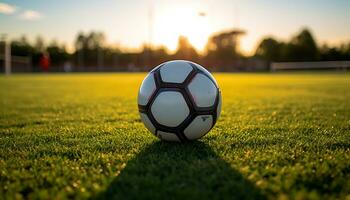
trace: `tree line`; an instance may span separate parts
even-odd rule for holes
[[[326,44],[318,45],[312,34],[310,30],[306,29],[303,29],[288,41],[280,41],[272,37],[267,37],[262,40],[258,46],[256,50],[255,56],[263,59],[269,61],[277,61],[281,62],[286,61],[322,61],[345,60],[350,60],[350,42],[346,43],[336,46],[331,47]]]
[[[143,45],[142,49],[137,52],[124,52],[120,47],[107,44],[104,33],[92,31],[87,33],[81,32],[77,34],[74,45],[74,50],[72,53],[68,52],[66,46],[55,41],[51,41],[47,45],[41,37],[37,37],[31,44],[25,36],[11,41],[12,55],[21,56],[30,56],[33,67],[38,67],[40,58],[45,53],[50,54],[51,65],[58,68],[63,66],[67,62],[73,66],[81,69],[98,68],[104,68],[108,67],[123,70],[147,70],[156,65],[167,60],[178,59],[185,59],[194,61],[207,66],[227,66],[229,69],[217,68],[217,70],[230,70],[231,66],[238,65],[247,61],[256,59],[268,62],[285,61],[318,61],[341,60],[350,60],[350,42],[342,44],[338,46],[319,45],[316,41],[310,30],[305,28],[296,34],[288,41],[283,41],[270,37],[263,38],[258,44],[254,55],[248,57],[241,54],[238,47],[238,38],[243,32],[236,30],[217,33],[208,39],[206,49],[204,54],[199,54],[186,37],[182,36],[179,37],[177,50],[172,54],[163,46],[151,47],[147,45]]]

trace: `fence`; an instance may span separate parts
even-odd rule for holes
[[[10,71],[15,72],[32,72],[33,70],[32,65],[32,61],[30,56],[11,56],[10,63],[9,68],[10,66]],[[3,72],[5,71],[5,55],[0,54],[0,71]]]
[[[345,70],[350,68],[350,61],[319,61],[317,62],[273,62],[270,67],[271,71],[286,70],[303,70],[322,69],[330,69]]]

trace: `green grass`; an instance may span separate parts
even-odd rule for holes
[[[339,199],[350,199],[350,73],[243,74],[215,74],[223,93],[223,109],[221,118],[211,132],[197,142],[178,144],[161,142],[147,131],[139,119],[136,101],[138,88],[145,74],[51,74],[0,76],[0,199],[22,199],[108,198],[127,199],[143,198],[154,199],[246,199]]]

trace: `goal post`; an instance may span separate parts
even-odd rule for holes
[[[11,73],[11,45],[9,41],[8,43],[5,39],[5,48],[4,59],[5,73],[6,75],[10,75]]]
[[[5,34],[1,34],[1,38],[0,42],[3,44],[1,45],[2,49],[0,52],[3,52],[1,57],[4,59],[0,59],[1,60],[3,60],[4,71],[6,75],[10,75],[11,73],[11,45],[10,41],[7,40],[7,35]]]
[[[13,55],[13,53],[11,48],[11,44],[10,39],[6,38],[6,34],[1,34],[0,32],[0,72],[6,74],[4,75],[9,75],[16,72],[31,72],[33,71],[32,64],[32,58],[30,55],[24,56]]]

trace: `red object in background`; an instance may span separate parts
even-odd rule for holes
[[[49,71],[50,63],[50,59],[48,55],[47,54],[43,54],[40,60],[40,64],[42,71],[47,72]]]

